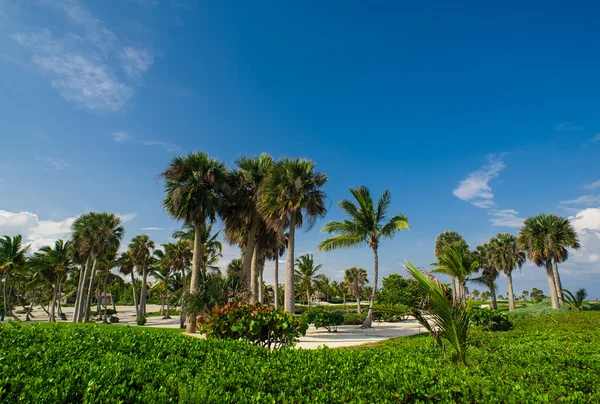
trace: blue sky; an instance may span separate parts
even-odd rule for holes
[[[156,177],[174,155],[200,149],[231,164],[237,156],[267,152],[275,156],[310,157],[330,179],[325,189],[331,206],[326,220],[342,219],[337,204],[353,186],[365,184],[378,196],[387,187],[393,194],[393,211],[407,215],[412,229],[381,245],[382,275],[402,271],[399,263],[406,259],[424,266],[433,261],[433,241],[444,230],[458,230],[473,247],[501,231],[516,233],[523,217],[551,211],[571,218],[583,244],[560,269],[567,288],[586,287],[592,296],[600,298],[600,118],[597,113],[600,104],[598,6],[592,2],[508,2],[491,5],[485,2],[338,2],[188,2],[180,0],[129,0],[92,2],[50,0],[0,1],[0,234],[22,232],[35,248],[67,235],[73,218],[87,211],[112,211],[122,215],[129,239],[142,231],[165,243],[178,225],[161,210],[162,186]],[[361,266],[372,271],[372,256],[368,249],[316,254],[316,246],[322,238],[320,222],[312,231],[299,234],[297,253],[313,252],[327,274],[338,280],[346,267]],[[547,288],[543,270],[527,264],[515,278],[515,289]],[[236,248],[226,248],[223,264],[237,254]],[[506,290],[504,277],[499,280],[501,293]]]

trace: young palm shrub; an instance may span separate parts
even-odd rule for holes
[[[471,300],[467,301],[465,305],[451,298],[446,287],[433,276],[425,271],[421,272],[411,263],[407,261],[405,268],[417,282],[427,297],[422,303],[421,310],[413,309],[412,314],[422,326],[428,330],[433,336],[435,341],[440,347],[445,358],[448,344],[455,351],[451,358],[455,362],[466,364],[466,352],[472,343],[469,333],[469,325],[471,318]]]
[[[587,296],[587,291],[583,288],[581,288],[574,294],[570,291],[566,289],[563,289],[563,298],[566,303],[573,309],[577,311],[581,311],[585,300]]]

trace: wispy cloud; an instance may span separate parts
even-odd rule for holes
[[[453,194],[460,199],[469,202],[478,207],[483,208],[488,208],[494,206],[492,189],[489,184],[491,180],[497,177],[500,172],[506,167],[503,161],[504,153],[498,156],[492,155],[488,155],[488,164],[476,171],[469,174],[465,180],[460,181],[458,187],[453,190]]]
[[[66,161],[62,159],[54,158],[46,156],[45,157],[39,156],[34,156],[34,157],[37,161],[41,161],[46,163],[49,165],[44,169],[47,170],[53,169],[56,170],[61,170],[65,169],[74,168],[71,164]]]
[[[174,151],[181,150],[181,146],[173,143],[166,142],[154,140],[144,140],[135,138],[125,131],[121,130],[113,133],[112,136],[114,141],[118,143],[132,142],[146,146],[157,146],[163,148],[166,152],[170,152]]]
[[[118,143],[121,143],[126,141],[130,139],[130,137],[128,133],[124,131],[118,131],[114,133],[113,134],[113,140]]]
[[[584,129],[582,126],[575,125],[570,122],[564,122],[566,123],[561,123],[556,125],[554,128],[555,131],[580,131]]]
[[[593,142],[600,141],[600,133],[597,133],[595,136],[590,139],[590,142]]]
[[[519,217],[517,211],[512,209],[491,209],[487,212],[490,217],[490,221],[493,226],[512,227],[518,228],[522,226],[524,219]]]
[[[57,90],[62,97],[78,106],[94,111],[103,112],[114,112],[123,109],[134,93],[135,84],[139,83],[141,75],[148,70],[154,61],[153,57],[146,51],[136,49],[130,46],[122,46],[119,38],[108,28],[104,22],[93,15],[76,1],[46,3],[60,8],[69,24],[64,27],[73,29],[63,35],[58,36],[48,29],[43,28],[37,31],[13,33],[12,39],[30,50],[33,63],[45,75],[49,77],[51,85]],[[131,84],[121,79],[117,73],[117,68],[121,68],[128,78],[135,78],[135,83]]]
[[[562,201],[559,203],[562,205],[588,205],[586,206],[600,205],[600,195],[584,195],[575,199]]]
[[[163,230],[163,228],[157,227],[145,227],[140,229],[143,231],[158,231]]]
[[[130,212],[132,213],[118,214],[117,215],[121,220],[123,223],[128,222],[136,218],[137,217],[137,213],[135,212]]]
[[[131,0],[133,1],[139,5],[143,7],[150,8],[156,6],[160,4],[158,0]]]
[[[584,188],[589,189],[595,189],[600,187],[600,180],[587,184],[584,185]]]

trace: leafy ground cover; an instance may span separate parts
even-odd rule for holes
[[[199,340],[169,331],[135,327],[82,325],[20,325],[4,324],[0,326],[0,402],[173,402],[233,403],[452,402],[520,403],[535,402],[563,402],[596,403],[600,401],[600,313],[589,311],[515,320],[513,330],[508,332],[474,332],[475,346],[469,349],[467,358],[468,366],[455,365],[443,360],[429,336],[405,337],[355,349],[285,350],[272,352],[262,348],[229,340]]]

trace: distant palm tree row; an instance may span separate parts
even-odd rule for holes
[[[580,247],[577,234],[568,219],[552,214],[541,214],[536,216],[526,219],[517,236],[506,233],[501,233],[471,251],[462,236],[453,231],[447,231],[440,234],[436,239],[434,251],[438,261],[432,265],[436,267],[433,271],[451,276],[453,295],[454,300],[465,300],[465,282],[470,281],[489,288],[492,308],[497,310],[496,293],[497,286],[496,281],[502,272],[507,276],[509,311],[515,310],[515,296],[513,286],[512,271],[523,266],[527,258],[539,267],[545,267],[549,291],[553,308],[559,308],[564,302],[564,294],[557,265],[568,258],[568,248],[576,249]],[[473,274],[480,274],[476,278]]]

